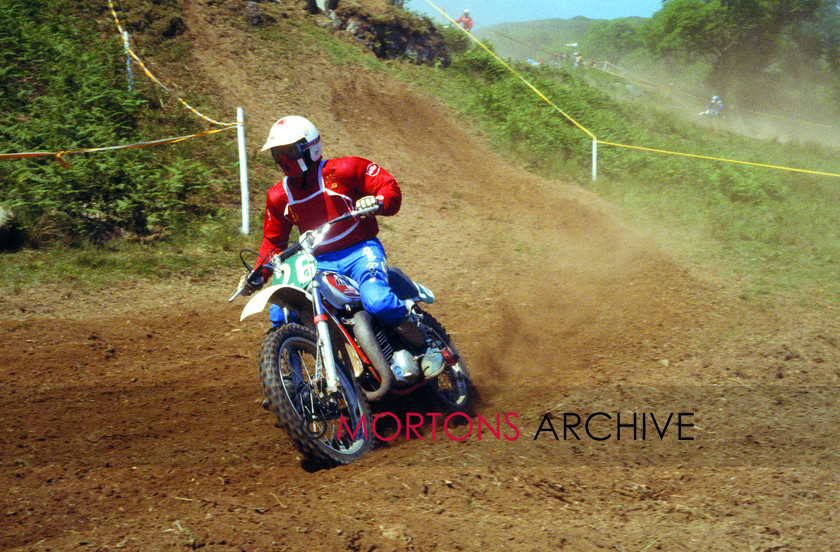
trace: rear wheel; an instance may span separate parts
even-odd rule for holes
[[[352,374],[352,369],[337,360],[339,391],[334,395],[327,395],[323,363],[317,353],[317,336],[310,330],[294,323],[273,328],[264,337],[259,357],[260,376],[263,390],[279,422],[299,448],[307,457],[321,465],[329,466],[352,463],[371,449],[373,442],[369,405]]]
[[[442,406],[451,412],[461,412],[472,416],[474,390],[465,361],[458,352],[443,326],[430,314],[421,310],[421,322],[426,328],[430,338],[443,350],[448,351],[455,360],[447,365],[443,372],[429,382],[426,386],[436,400],[440,402]]]

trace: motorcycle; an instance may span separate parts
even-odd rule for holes
[[[347,219],[373,214],[371,209],[351,211],[303,234],[299,241],[273,257],[269,263],[251,269],[242,251],[239,256],[249,272],[230,302],[243,293],[249,282],[258,282],[266,267],[272,269],[269,284],[251,298],[242,312],[240,320],[263,311],[268,303],[282,307],[285,323],[274,325],[263,337],[259,353],[259,375],[268,406],[288,435],[306,457],[318,464],[332,466],[354,462],[371,450],[374,440],[370,403],[391,395],[404,395],[425,387],[446,411],[470,414],[474,392],[466,365],[443,326],[419,305],[435,301],[431,290],[413,281],[398,268],[389,267],[389,283],[398,297],[406,302],[409,316],[418,323],[431,350],[442,355],[444,369],[436,376],[426,379],[419,367],[419,356],[395,333],[363,309],[358,283],[343,275],[319,269],[315,252],[332,227]]]

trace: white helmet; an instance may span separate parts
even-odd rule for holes
[[[469,15],[470,11],[469,9],[465,9],[464,11],[464,15]]]
[[[271,150],[272,156],[287,176],[296,176],[310,169],[312,165],[320,161],[322,156],[321,151],[320,135],[316,127],[308,119],[298,116],[286,116],[273,124],[268,138],[261,151]]]

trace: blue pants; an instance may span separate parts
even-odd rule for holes
[[[403,320],[407,314],[405,303],[396,296],[388,282],[386,254],[383,247],[378,239],[372,238],[336,252],[316,256],[319,270],[336,272],[351,278],[359,284],[363,307],[385,325],[394,325]],[[274,304],[270,308],[270,319],[276,324],[285,321],[281,309]]]

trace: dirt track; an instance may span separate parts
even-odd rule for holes
[[[583,190],[523,174],[492,154],[443,109],[379,75],[320,64],[317,52],[309,52],[317,71],[297,76],[293,88],[280,68],[256,63],[266,44],[250,42],[246,55],[238,53],[244,40],[222,27],[221,8],[183,1],[197,74],[227,104],[245,106],[252,152],[256,151],[270,122],[286,112],[310,116],[322,130],[326,156],[361,155],[379,161],[403,182],[404,206],[397,218],[383,220],[382,238],[392,262],[436,291],[439,301],[431,311],[448,327],[469,363],[483,400],[478,411],[488,420],[514,413],[519,438],[430,439],[396,438],[353,466],[311,473],[262,407],[254,360],[265,320],[237,321],[242,305],[225,302],[237,277],[233,265],[212,281],[140,285],[88,295],[70,291],[4,293],[0,305],[0,432],[2,475],[0,550],[30,550],[354,550],[481,551],[494,550],[803,550],[840,550],[837,427],[840,327],[834,314],[797,309],[761,310],[744,302],[725,284],[682,263],[619,223],[609,206]],[[556,418],[559,441],[545,431],[533,439],[545,415],[606,413],[591,428],[595,438],[564,439]],[[672,424],[661,439],[653,434],[649,413],[658,418],[688,412],[682,440]],[[618,415],[627,420],[646,418],[646,439],[614,424]],[[403,411],[423,404],[381,404],[381,410]]]

